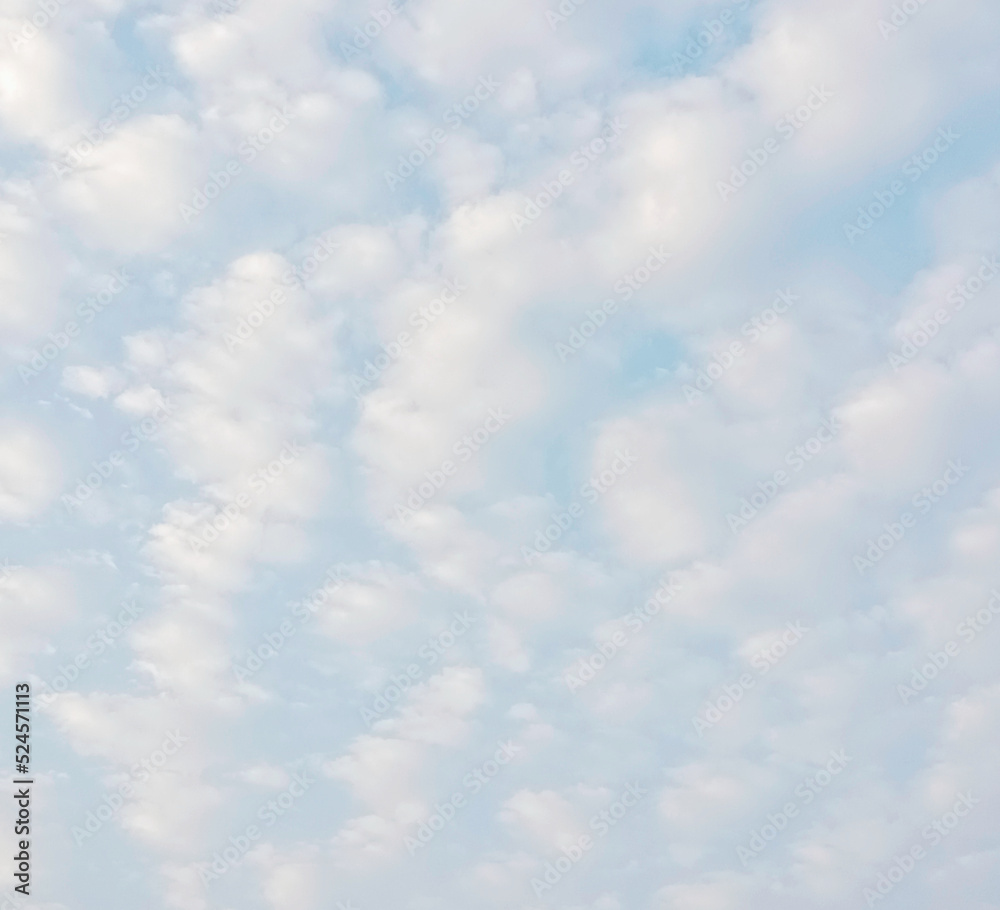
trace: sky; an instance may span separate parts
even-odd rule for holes
[[[1000,7],[985,0],[621,0],[369,0],[5,0],[0,19],[0,675],[13,707],[16,684],[31,684],[31,896],[15,893],[14,799],[5,813],[1,910],[689,910],[1000,909],[1000,681],[995,654],[1000,644],[1000,151]],[[2,747],[13,768],[14,729]]]

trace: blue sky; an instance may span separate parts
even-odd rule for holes
[[[983,1],[798,0],[461,4],[454,1],[235,3],[10,0],[0,21],[0,561],[0,675],[35,687],[33,895],[15,906],[43,910],[146,907],[167,910],[454,910],[738,910],[959,905],[996,910],[1000,690],[991,641],[998,632],[1000,334],[997,326],[999,11]],[[950,129],[956,135],[913,180],[904,168]],[[852,243],[844,230],[874,203],[872,225]],[[896,179],[906,188],[882,216],[876,206]]]

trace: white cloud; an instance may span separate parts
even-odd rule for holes
[[[922,4],[897,33],[879,34],[885,4],[799,0],[489,6],[425,0],[391,14],[384,3],[240,0],[149,8],[130,18],[120,0],[76,0],[0,64],[5,173],[0,188],[0,311],[11,393],[0,448],[0,511],[12,573],[0,578],[4,673],[39,680],[86,653],[89,673],[44,708],[72,787],[48,794],[63,818],[86,815],[74,796],[114,788],[175,729],[191,741],[129,797],[92,853],[100,865],[125,843],[150,860],[141,901],[194,910],[256,900],[272,907],[424,905],[428,908],[531,903],[532,881],[634,779],[651,793],[551,895],[570,910],[615,910],[644,900],[660,910],[783,910],[848,904],[968,788],[983,802],[899,889],[969,906],[995,890],[997,695],[991,603],[1000,530],[995,419],[1000,392],[994,282],[938,320],[951,292],[1000,249],[997,168],[988,144],[1000,14],[980,0]],[[72,452],[111,451],[144,422],[157,430],[128,454],[86,530],[53,505]],[[96,277],[122,267],[137,277],[127,305],[113,307],[50,373],[19,381]],[[155,59],[171,82],[60,180],[51,163]],[[841,746],[855,761],[745,868],[735,849]],[[233,849],[263,800],[278,800],[302,765],[323,778],[216,883],[203,883],[199,863]],[[843,229],[942,127],[961,137],[853,243]],[[500,85],[395,192],[384,175],[486,76]],[[862,573],[857,564],[952,459],[972,468]],[[90,631],[127,589],[146,605],[142,619],[98,654]],[[469,635],[431,663],[420,646],[462,610],[477,616]],[[306,622],[291,611],[337,562],[347,579]],[[232,158],[242,169],[196,218],[180,209]],[[417,661],[420,675],[367,729],[363,707]],[[726,201],[719,186],[771,136],[779,149]],[[765,674],[753,658],[792,622],[810,631]],[[608,298],[619,306],[569,358],[554,350]],[[55,838],[55,898],[71,905],[78,871]],[[783,289],[800,299],[757,340],[747,330]],[[564,167],[574,179],[527,224],[518,217]],[[581,691],[567,688],[566,673],[602,647],[605,662]],[[493,410],[508,415],[466,459],[459,450]],[[576,156],[612,123],[619,137],[582,169]],[[901,365],[890,361],[931,319],[941,329]],[[273,650],[242,684],[234,666],[263,641]],[[704,52],[671,76],[666,71],[714,20]],[[908,700],[898,690],[930,659],[938,671]],[[712,386],[692,405],[682,387],[710,369]],[[403,839],[426,824],[435,836],[411,857]],[[38,13],[35,0],[16,0],[7,29]],[[490,758],[508,740],[523,751],[509,768]],[[719,373],[719,352],[738,341],[745,350]],[[665,578],[681,589],[647,615]],[[711,705],[722,717],[705,730],[692,725]],[[971,642],[958,629],[971,618],[983,626]],[[372,40],[344,57],[357,28]],[[650,249],[666,264],[645,280]],[[833,439],[810,441],[834,417]]]
[[[59,456],[53,443],[34,426],[7,421],[0,443],[0,521],[24,521],[37,517],[57,495],[63,476]]]
[[[102,368],[82,366],[66,367],[63,372],[62,384],[68,390],[89,398],[105,398],[117,391],[122,387],[124,380],[120,373],[113,367],[107,366]]]
[[[76,169],[55,188],[56,199],[83,242],[124,255],[151,251],[179,234],[186,227],[179,205],[190,202],[193,193],[207,182],[203,156],[199,153],[194,130],[178,115],[144,115],[129,120],[93,150],[85,166]]]

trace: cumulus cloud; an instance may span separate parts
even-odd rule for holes
[[[9,377],[0,437],[1,667],[9,680],[32,679],[57,752],[46,758],[47,801],[70,826],[125,796],[85,848],[106,867],[125,846],[142,852],[149,875],[103,896],[110,907],[318,906],[556,906],[581,910],[787,910],[913,898],[972,906],[996,890],[998,696],[993,641],[1000,634],[997,290],[1000,286],[999,162],[989,142],[1000,14],[983,0],[887,5],[868,0],[509,5],[238,0],[132,9],[117,0],[40,5],[18,0],[0,24],[7,52],[0,63],[0,324]],[[52,906],[71,905],[80,885],[72,843],[53,837]],[[106,274],[132,275],[128,292],[88,320],[80,306]],[[117,121],[116,105],[150,66],[164,85]],[[86,510],[55,508],[77,473],[90,491]],[[64,173],[67,148],[96,127],[103,137]],[[917,846],[927,855],[901,878],[893,863]],[[647,793],[636,805],[617,802],[627,786]]]
[[[59,455],[53,443],[36,426],[8,421],[3,428],[0,440],[0,518],[6,521],[24,521],[38,516],[57,494],[62,480],[62,472]]]

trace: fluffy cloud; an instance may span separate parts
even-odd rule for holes
[[[59,456],[53,443],[34,426],[8,422],[3,431],[3,437],[0,443],[0,519],[7,521],[24,521],[38,516],[57,494],[62,478],[62,473]]]
[[[999,627],[1000,479],[997,475],[999,166],[988,140],[1000,16],[981,0],[889,6],[869,0],[633,4],[380,4],[227,0],[141,9],[83,0],[63,6],[0,63],[0,120],[9,161],[0,184],[0,320],[10,375],[0,454],[5,675],[49,683],[78,659],[88,668],[44,703],[41,722],[64,748],[45,766],[58,816],[77,820],[126,782],[132,791],[86,850],[106,866],[123,842],[139,851],[151,874],[105,896],[110,906],[361,906],[557,906],[579,910],[772,910],[863,903],[884,874],[894,900],[973,905],[994,889],[998,694],[991,642]],[[96,279],[120,268],[135,276],[128,294],[28,384],[16,367],[46,353]],[[161,67],[165,82],[61,178],[52,168],[147,67]],[[106,466],[84,511],[54,510],[71,464]],[[85,870],[54,840],[61,873],[44,899],[70,906]],[[3,21],[7,40],[46,11],[24,0]],[[623,786],[637,780],[650,795],[625,813],[613,808]],[[898,884],[891,864],[916,844],[927,856]],[[108,617],[125,597],[142,609],[127,629]],[[586,833],[595,848],[576,864],[572,847]],[[824,770],[837,753],[851,756],[842,774]],[[169,735],[184,745],[159,763]]]

